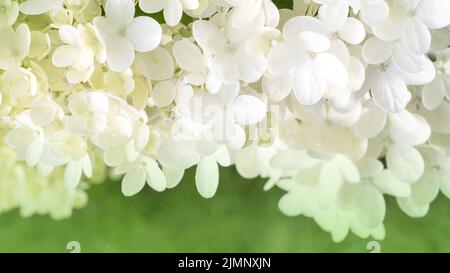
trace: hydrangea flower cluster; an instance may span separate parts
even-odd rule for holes
[[[450,198],[450,1],[432,0],[295,0],[292,9],[279,9],[269,0],[0,0],[0,122],[2,170],[0,177],[0,212],[19,207],[24,216],[39,213],[61,218],[70,216],[72,209],[86,204],[86,191],[92,183],[104,180],[107,175],[121,178],[121,190],[125,196],[136,195],[147,185],[158,192],[176,187],[187,169],[195,167],[195,182],[199,194],[206,198],[214,197],[219,185],[219,166],[234,166],[243,178],[266,177],[265,191],[277,186],[286,192],[278,203],[281,211],[290,216],[304,215],[311,218],[336,241],[342,241],[350,231],[361,237],[383,238],[387,196],[393,196],[402,210],[411,217],[423,217],[440,191]],[[164,19],[161,24],[151,17],[161,15]]]

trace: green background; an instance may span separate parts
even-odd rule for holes
[[[221,169],[221,181],[217,195],[212,199],[208,200],[201,198],[196,191],[194,180],[194,170],[190,170],[177,188],[159,194],[147,188],[135,197],[127,198],[122,195],[119,181],[109,181],[101,185],[94,186],[89,191],[89,202],[86,208],[75,211],[69,220],[55,221],[46,216],[34,216],[30,218],[21,218],[16,210],[0,216],[0,252],[68,252],[66,246],[69,241],[78,241],[81,245],[81,252],[332,252],[368,252],[366,246],[370,239],[361,239],[351,234],[341,243],[334,243],[328,233],[324,232],[310,219],[303,217],[287,217],[278,210],[277,203],[283,192],[275,189],[265,193],[262,189],[264,181],[260,180],[249,181],[240,177],[233,168]],[[450,252],[450,201],[441,196],[432,204],[430,212],[425,218],[413,219],[402,213],[392,199],[388,199],[388,208],[385,222],[386,230],[386,239],[381,242],[381,252]],[[274,1],[280,7],[289,7],[292,1]]]
[[[55,221],[46,216],[34,216],[30,218],[21,218],[16,211],[0,215],[0,252],[67,252],[66,245],[69,241],[78,241],[81,245],[81,252],[332,252],[368,252],[366,245],[371,240],[349,235],[343,243],[334,243],[328,233],[322,231],[313,220],[303,217],[287,217],[278,210],[277,203],[283,192],[276,189],[266,192],[262,191],[263,180],[246,180],[240,177],[233,168],[221,169],[221,181],[217,195],[212,199],[207,200],[200,197],[196,191],[194,180],[195,170],[189,170],[185,178],[177,188],[161,193],[154,192],[149,187],[134,197],[127,198],[122,195],[119,181],[110,181],[101,185],[94,186],[89,192],[90,201],[84,209],[76,210],[69,220]],[[381,242],[381,252],[450,252],[450,201],[441,196],[432,205],[431,211],[426,217],[419,219],[412,219],[402,213],[393,200],[388,200],[388,208],[385,222],[387,238]]]

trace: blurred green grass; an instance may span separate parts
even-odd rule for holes
[[[188,171],[186,177],[177,188],[161,193],[157,193],[148,188],[134,197],[130,198],[123,197],[120,191],[120,182],[112,181],[93,187],[89,192],[90,202],[84,209],[76,210],[71,219],[55,221],[46,216],[34,216],[30,218],[21,218],[16,210],[0,216],[0,252],[68,252],[65,245],[70,241],[78,241],[81,245],[81,252],[368,252],[366,246],[370,239],[361,239],[351,234],[344,242],[337,244],[310,219],[303,217],[286,217],[277,209],[277,202],[282,193],[279,189],[268,192],[262,192],[263,180],[244,180],[232,169],[222,169],[219,191],[213,199],[207,200],[200,197],[196,191],[194,181],[194,170]],[[441,196],[432,206],[430,214],[423,219],[412,219],[403,214],[392,200],[388,200],[388,213],[385,221],[387,237],[381,244],[382,252],[450,252],[450,201]]]

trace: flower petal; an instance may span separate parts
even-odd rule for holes
[[[202,158],[197,166],[195,177],[197,189],[201,196],[205,198],[212,198],[215,194],[217,190],[219,183],[219,171],[217,163],[213,155],[209,155],[211,156],[206,156],[202,157]]]
[[[126,37],[130,42],[133,46],[136,51],[141,52],[146,52],[155,49],[160,43],[162,35],[162,31],[161,27],[158,22],[153,19],[149,17],[140,16],[135,18],[134,18],[130,25],[129,24],[126,30]]]

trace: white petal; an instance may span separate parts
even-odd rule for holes
[[[398,113],[389,115],[390,125],[390,137],[395,141],[400,142],[414,146],[422,144],[426,142],[429,138],[431,134],[431,129],[424,117],[414,113],[411,113],[407,111],[405,111]]]
[[[293,88],[293,79],[290,73],[285,73],[275,76],[264,76],[262,80],[262,89],[263,91],[271,101],[276,102],[281,101],[289,95]]]
[[[176,94],[177,90],[176,85],[173,81],[169,80],[165,80],[167,81],[162,81],[157,83],[153,88],[152,92],[151,93],[151,98],[152,98],[155,105],[159,107],[165,107],[169,105],[174,101]]]
[[[392,55],[393,51],[393,44],[390,42],[386,42],[379,39],[373,36],[366,40],[363,46],[362,53],[364,60],[370,64],[379,64],[383,63],[389,59]]]
[[[365,227],[370,228],[375,228],[379,226],[383,221],[385,216],[386,210],[386,206],[384,198],[382,194],[374,187],[369,184],[363,186],[359,197],[360,201],[356,211],[358,218]]]
[[[65,43],[70,45],[81,46],[80,41],[80,37],[78,32],[76,28],[72,26],[68,25],[62,25],[59,30],[59,35],[62,41]]]
[[[143,11],[147,13],[155,13],[161,11],[166,6],[168,1],[166,0],[139,0],[139,6],[142,10]]]
[[[376,1],[371,4],[367,5],[361,12],[361,17],[365,23],[369,25],[373,25],[377,24],[381,22],[388,16],[389,12],[389,8],[388,4],[384,1]]]
[[[283,41],[272,48],[268,55],[268,68],[269,72],[274,73],[272,74],[284,73],[288,72],[295,67],[305,54],[303,52],[299,52],[299,48],[298,43],[289,41]]]
[[[330,31],[334,32],[340,29],[345,24],[349,11],[349,5],[347,1],[333,1],[332,3],[326,4],[321,6],[319,10],[319,17],[325,24]]]
[[[164,9],[164,18],[166,22],[169,26],[173,26],[177,25],[180,21],[182,17],[183,9],[182,11],[182,6],[179,0],[168,0],[167,6]]]
[[[161,143],[158,149],[158,160],[165,166],[174,169],[182,170],[187,169],[191,167],[198,162],[200,156],[196,150],[195,146],[185,141],[178,141],[171,138],[168,138]],[[181,154],[180,151],[184,151]]]
[[[332,162],[338,167],[343,177],[347,182],[356,183],[360,182],[361,179],[360,176],[358,169],[353,162],[345,156],[337,156]]]
[[[122,189],[122,193],[126,196],[132,196],[136,194],[142,190],[145,185],[146,179],[146,174],[144,169],[140,167],[138,167],[131,171],[126,173],[124,177],[123,178],[121,187]]]
[[[218,55],[214,58],[213,63],[213,67],[217,72],[220,77],[225,84],[232,84],[238,81],[239,79],[239,69],[238,65],[236,61],[231,53],[226,52]]]
[[[213,54],[217,54],[224,51],[227,43],[226,39],[224,35],[218,28],[218,27],[211,22],[202,20],[198,20],[194,22],[192,27],[193,35],[196,41],[203,49],[208,51]]]
[[[245,82],[252,83],[258,81],[266,70],[266,60],[264,56],[254,56],[249,54],[244,46],[242,46],[235,52],[234,57],[239,68],[240,79]]]
[[[158,22],[153,19],[149,17],[141,16],[134,18],[130,25],[126,28],[126,37],[130,42],[133,46],[136,51],[141,52],[146,52],[155,49],[160,43],[162,35],[162,31],[161,27]]]
[[[172,169],[165,167],[163,169],[164,176],[165,174],[167,184],[167,188],[170,189],[176,187],[181,181],[184,175],[184,170],[180,170]]]
[[[157,47],[157,48],[149,52],[143,53],[139,53],[136,55],[135,66],[137,71],[141,74],[147,77],[152,80],[156,80],[158,81],[170,79],[173,75],[175,69],[173,60],[169,52],[165,49],[161,47]]]
[[[34,132],[28,128],[18,127],[19,128],[14,128],[9,131],[5,138],[5,142],[10,146],[14,148],[17,148],[25,146],[30,144],[34,137]]]
[[[352,17],[348,17],[343,27],[338,31],[339,37],[345,41],[350,44],[359,44],[364,40],[365,36],[365,30],[363,24],[358,20]]]
[[[408,22],[412,17],[406,16],[401,16],[394,14],[389,16],[384,20],[380,24],[372,25],[372,30],[376,37],[382,40],[387,41],[395,41],[401,38],[402,34],[404,33],[405,27]]]
[[[397,113],[402,111],[407,105],[411,98],[411,94],[407,88],[406,84],[400,79],[394,76],[388,75],[384,75],[387,73],[382,73],[378,80],[376,84],[372,89],[372,97],[375,103],[381,108],[389,112],[393,113]]]
[[[219,171],[217,163],[214,156],[204,156],[200,161],[197,166],[195,178],[196,182],[196,186],[198,191],[202,197],[206,198],[210,198],[214,196],[217,190],[219,182]]]
[[[317,52],[322,52],[326,51],[330,48],[331,44],[329,39],[325,36],[314,32],[308,31],[301,31],[298,36],[300,43],[303,47],[309,51],[319,53]]]
[[[398,197],[409,197],[411,194],[411,189],[410,185],[397,179],[394,175],[391,170],[383,170],[380,174],[376,176],[373,180],[374,185],[383,193]]]
[[[417,55],[413,53],[401,43],[395,43],[394,51],[392,56],[392,60],[395,67],[402,71],[413,73],[419,73],[426,68],[426,59],[425,55]]]
[[[412,185],[412,193],[411,198],[416,205],[421,206],[425,206],[433,202],[437,196],[439,192],[440,188],[440,181],[438,176],[438,172],[434,170],[427,169],[422,176],[417,182]]]
[[[267,111],[265,103],[257,97],[246,95],[242,95],[234,99],[230,106],[234,118],[237,123],[241,125],[251,125],[259,122],[264,118]]]
[[[437,29],[442,28],[450,24],[450,16],[448,11],[450,10],[450,1],[434,0],[421,0],[418,6],[415,11],[417,18],[421,20],[427,27],[433,29]]]
[[[105,12],[107,19],[114,23],[115,26],[120,28],[125,27],[131,23],[134,17],[135,11],[134,0],[108,0],[104,6]]]
[[[313,105],[320,101],[324,94],[327,83],[324,78],[320,77],[316,74],[311,61],[307,61],[307,62],[297,67],[293,75],[294,79],[294,92],[295,96],[300,103],[306,105]]]
[[[335,56],[328,53],[321,53],[316,56],[314,63],[316,67],[316,72],[321,74],[321,76],[325,79],[331,84],[338,87],[345,87],[348,83],[348,75],[347,70],[344,66]]]
[[[378,135],[385,128],[387,121],[387,116],[384,111],[383,111],[377,107],[369,107],[368,109],[364,110],[358,122],[356,123],[354,128],[356,133],[360,136],[366,138],[372,138]]]
[[[431,83],[427,84],[423,87],[422,94],[422,102],[425,107],[429,110],[432,110],[436,109],[440,106],[444,99],[446,88],[444,82],[441,77],[437,76]]]
[[[326,36],[330,33],[324,23],[316,18],[309,16],[297,16],[287,21],[283,27],[283,35],[286,40],[295,40],[298,38],[298,34],[302,31],[308,31],[315,32],[322,35]]]
[[[425,216],[428,213],[429,209],[429,205],[419,206],[414,203],[411,198],[397,198],[397,202],[401,210],[411,217],[415,217],[416,218]]]
[[[203,60],[203,56],[199,49],[192,42],[187,39],[182,39],[182,40],[175,42],[172,49],[175,59],[178,65],[183,69],[192,72],[200,72],[205,69],[205,65]]]
[[[188,10],[194,10],[199,8],[200,6],[199,0],[180,0],[182,4],[183,8],[183,9]]]
[[[342,183],[340,172],[338,168],[333,164],[324,164],[320,172],[319,185],[319,206],[322,208],[327,208],[335,201],[339,191],[339,189]]]
[[[167,186],[166,179],[165,175],[164,174],[155,162],[155,164],[148,164],[145,169],[147,178],[147,184],[156,191],[161,192],[165,190]]]
[[[134,60],[135,56],[133,47],[128,40],[122,37],[117,36],[116,38],[108,41],[106,45],[107,57],[107,64],[113,71],[118,72],[124,72],[129,69]]]
[[[231,22],[233,27],[239,29],[241,29],[245,27],[256,17],[258,13],[261,9],[261,5],[262,1],[260,0],[245,0],[247,1],[242,1],[233,9],[232,14]]]
[[[431,43],[431,37],[430,33],[425,25],[421,22],[413,19],[408,23],[404,32],[402,35],[402,41],[405,47],[409,49],[413,53],[419,55],[426,53],[430,47]]]
[[[232,164],[231,157],[230,153],[228,149],[225,145],[223,145],[219,147],[219,148],[214,154],[215,159],[217,163],[221,166],[225,167],[229,167]]]
[[[65,186],[69,189],[75,189],[79,183],[81,178],[82,172],[82,166],[81,162],[76,161],[76,162],[69,162],[65,168],[64,175],[64,182]]]
[[[41,135],[37,136],[39,137],[34,138],[32,142],[29,145],[26,151],[25,158],[25,160],[28,166],[31,167],[35,166],[38,162],[41,157],[44,147],[44,137]]]
[[[79,56],[79,50],[76,48],[70,45],[63,45],[57,48],[52,56],[52,63],[57,67],[62,67],[60,68],[66,67],[74,63]]]
[[[412,147],[405,144],[400,143],[396,143],[390,145],[387,151],[386,156],[386,160],[388,167],[398,179],[404,182],[409,183],[413,183],[417,181],[422,175],[424,171],[424,163],[423,159],[421,155],[417,150]]]
[[[62,0],[27,0],[19,5],[20,12],[21,12],[28,15],[33,15],[42,14],[52,10],[53,9],[62,6]]]

